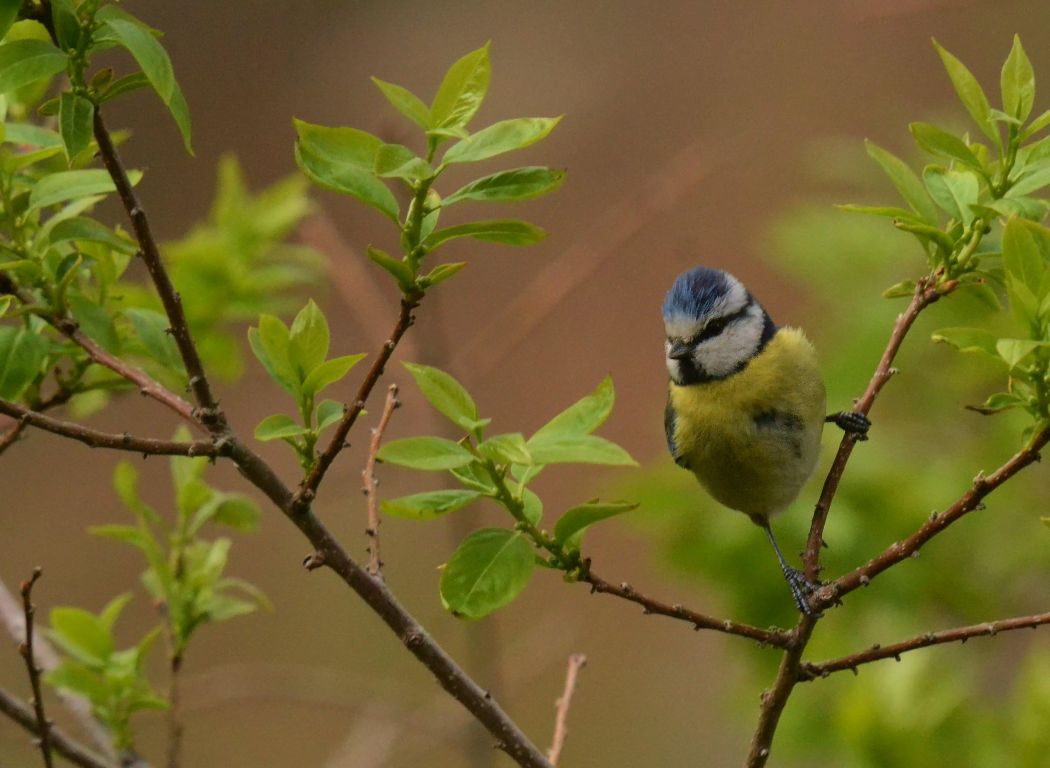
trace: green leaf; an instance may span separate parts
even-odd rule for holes
[[[986,415],[992,415],[1007,410],[1019,407],[1024,407],[1027,403],[1023,398],[1011,393],[1002,392],[991,395],[981,406],[967,405],[967,409]]]
[[[34,186],[30,195],[29,207],[30,211],[75,199],[102,194],[107,194],[115,191],[115,187],[107,171],[98,169],[74,170],[58,172],[47,175]]]
[[[532,464],[532,458],[529,452],[524,436],[520,433],[508,433],[494,436],[483,441],[477,447],[478,453],[485,458],[489,459],[499,465],[507,465],[511,464],[528,465]]]
[[[1050,231],[1038,224],[1014,217],[1009,220],[1003,231],[1003,267],[1008,275],[1028,288],[1038,302],[1050,292]]]
[[[593,393],[587,395],[557,415],[534,433],[529,442],[541,442],[549,438],[555,438],[561,435],[588,435],[603,424],[611,413],[615,400],[615,391],[611,377],[607,376],[600,383]]]
[[[524,535],[516,531],[500,529],[482,529],[473,533],[462,542],[444,569],[440,584],[441,601],[452,614],[465,619],[479,619],[511,602],[527,585],[534,567],[533,549]]]
[[[474,455],[457,443],[443,438],[425,436],[395,440],[382,445],[376,457],[381,461],[421,470],[444,470],[465,466],[474,460]]]
[[[40,336],[25,327],[0,326],[0,398],[13,401],[18,399],[24,391],[36,378],[40,373],[47,356],[46,345]]]
[[[95,302],[79,294],[73,294],[68,297],[69,307],[74,318],[85,333],[107,351],[116,354],[120,352],[120,341],[111,315],[106,309]]]
[[[285,414],[275,414],[265,418],[255,427],[254,434],[255,439],[261,441],[268,441],[291,438],[306,434],[309,430]]]
[[[133,91],[150,85],[149,78],[142,72],[137,72],[120,78],[109,84],[98,96],[98,103],[102,104],[120,96]]]
[[[922,183],[912,170],[899,158],[870,141],[866,141],[865,145],[869,156],[881,167],[904,199],[923,221],[931,225],[935,225],[939,222],[937,212]]]
[[[380,249],[369,246],[367,252],[368,258],[394,277],[403,293],[409,293],[415,291],[416,287],[412,270],[407,263],[392,257]]]
[[[534,435],[527,444],[535,464],[578,463],[609,465],[636,465],[635,461],[624,449],[608,440],[593,435],[556,432],[538,437]]]
[[[444,77],[430,108],[431,124],[436,127],[447,128],[461,128],[466,126],[479,108],[486,94],[489,84],[491,73],[489,54],[490,41],[483,46],[465,55],[453,64]]]
[[[64,650],[79,661],[91,667],[99,668],[105,665],[107,659],[114,651],[113,638],[106,626],[97,616],[81,609],[70,607],[56,607],[50,611],[50,622],[53,640]]]
[[[974,214],[970,206],[977,202],[979,194],[979,182],[976,176],[968,171],[948,170],[939,166],[928,166],[924,171],[923,178],[929,194],[938,205],[956,219],[968,224],[973,220]]]
[[[137,244],[91,218],[78,216],[66,219],[57,223],[50,232],[49,241],[53,244],[69,241],[86,242],[97,242],[126,255],[131,255],[138,251]]]
[[[125,593],[112,599],[103,609],[99,615],[99,621],[111,635],[115,623],[124,609],[133,597],[132,593]]]
[[[411,495],[381,502],[380,508],[383,513],[391,516],[419,520],[429,520],[460,509],[481,496],[478,491],[468,490],[441,490]]]
[[[382,144],[376,154],[374,169],[376,175],[386,178],[390,177],[403,179],[411,183],[416,181],[433,178],[435,171],[423,158],[419,157],[407,147],[399,144]]]
[[[341,420],[346,411],[344,404],[335,400],[328,399],[323,401],[318,405],[316,413],[317,429],[318,433]]]
[[[54,131],[44,127],[25,123],[3,123],[3,141],[6,143],[30,145],[35,147],[48,148],[61,147],[63,143],[60,135]]]
[[[1000,140],[999,135],[989,116],[990,107],[987,97],[977,80],[961,61],[945,49],[934,39],[933,44],[942,61],[960,100],[972,118],[984,134],[997,144]]]
[[[306,378],[302,385],[302,392],[306,395],[312,396],[322,391],[327,387],[343,379],[356,364],[366,356],[364,353],[333,358],[318,365]]]
[[[36,39],[22,39],[0,44],[0,93],[8,93],[29,84],[55,75],[65,70],[68,56],[49,42]]]
[[[996,350],[999,356],[1008,366],[1012,370],[1021,363],[1037,348],[1050,346],[1050,342],[1027,339],[1016,339],[1000,338],[996,344]]]
[[[451,146],[442,159],[443,164],[477,162],[497,155],[529,146],[545,138],[563,117],[559,116],[554,118],[520,118],[498,122]]]
[[[88,148],[93,137],[94,104],[88,99],[78,94],[65,92],[60,95],[59,120],[60,130],[68,162],[72,163],[74,157]]]
[[[614,502],[600,503],[595,501],[586,503],[569,509],[556,523],[554,531],[555,540],[570,550],[579,550],[584,531],[590,526],[602,520],[616,516],[637,508],[638,504],[627,502]]]
[[[932,334],[932,341],[946,343],[963,352],[982,352],[993,357],[999,357],[996,348],[997,337],[987,329],[967,327],[952,327],[938,330]]]
[[[147,355],[165,368],[180,375],[185,375],[184,364],[174,339],[169,331],[170,323],[166,315],[152,310],[144,309],[127,309],[123,314],[131,323]]]
[[[189,529],[190,535],[195,535],[206,523],[210,522],[243,531],[252,531],[257,529],[261,518],[261,512],[257,504],[248,498],[238,494],[219,494],[199,509],[191,522]]]
[[[466,262],[456,262],[438,265],[426,275],[419,277],[416,282],[420,289],[425,290],[447,280],[466,266]]]
[[[534,525],[539,525],[543,515],[543,502],[537,494],[529,489],[525,488],[522,495],[522,512],[526,519]]]
[[[480,462],[476,461],[468,465],[452,469],[450,473],[461,483],[468,488],[476,490],[484,495],[493,496],[497,495],[497,490],[486,469]]]
[[[22,0],[0,0],[0,40],[4,37],[17,19],[19,11],[22,5]]]
[[[1050,167],[1039,169],[1022,177],[1013,184],[1005,194],[1009,197],[1021,197],[1050,185]]]
[[[327,356],[330,344],[330,333],[326,318],[312,298],[294,319],[289,332],[289,360],[298,373],[298,380],[302,381],[324,362]]]
[[[76,0],[51,0],[51,13],[52,23],[60,48],[65,51],[76,48],[79,41],[80,31],[80,24],[76,12]]]
[[[847,212],[892,218],[914,218],[914,213],[899,207],[883,206],[866,206],[850,204],[838,204],[834,207]]]
[[[1020,136],[1022,141],[1032,136],[1041,131],[1050,125],[1050,110],[1046,110],[1031,122],[1022,132]]]
[[[9,295],[0,296],[0,318],[4,317],[13,302],[13,296]]]
[[[564,180],[565,172],[544,167],[524,167],[496,173],[473,181],[459,189],[441,201],[441,206],[446,207],[465,200],[494,201],[510,201],[534,198],[553,191],[560,187]]]
[[[885,290],[882,294],[884,298],[893,298],[910,297],[914,294],[915,288],[915,282],[911,280],[906,280],[895,284]]]
[[[1026,119],[1030,112],[1034,102],[1035,88],[1034,73],[1031,63],[1022,46],[1019,36],[1015,34],[1012,47],[1001,73],[1001,88],[1003,108],[1006,113],[1022,121]]]
[[[300,380],[292,364],[290,356],[289,330],[280,319],[272,315],[264,314],[260,316],[259,328],[249,328],[249,342],[253,352],[262,364],[272,379],[294,396],[299,394]]]
[[[192,155],[191,131],[188,107],[183,94],[176,81],[171,63],[167,53],[148,28],[127,18],[106,17],[100,29],[95,32],[94,40],[113,40],[128,50],[141,68],[155,91],[169,110],[182,136],[186,150]]]
[[[434,367],[405,362],[404,366],[412,376],[424,396],[433,407],[455,424],[466,430],[477,429],[479,416],[477,406],[470,394],[454,377]]]
[[[932,124],[916,122],[909,125],[909,129],[919,146],[931,153],[946,156],[978,170],[983,167],[967,144],[961,139]]]
[[[372,77],[373,82],[383,94],[391,105],[402,115],[426,130],[431,127],[430,110],[420,99],[404,87]]]
[[[58,689],[69,691],[86,698],[96,705],[104,702],[110,697],[110,689],[100,675],[81,664],[66,660],[59,666],[46,672],[43,679],[51,686]]]
[[[493,220],[468,223],[439,230],[431,234],[422,244],[429,251],[452,239],[468,237],[480,240],[515,245],[529,245],[540,241],[548,235],[544,230],[526,222],[511,220]]]

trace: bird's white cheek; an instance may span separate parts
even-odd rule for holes
[[[673,382],[680,383],[681,381],[681,374],[680,361],[679,361],[666,356],[665,362],[668,372]]]

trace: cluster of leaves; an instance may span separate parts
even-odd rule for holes
[[[1050,109],[1031,119],[1035,93],[1035,73],[1017,36],[1001,72],[1001,109],[992,108],[982,87],[962,62],[934,41],[935,46],[958,96],[987,143],[921,121],[909,126],[917,145],[939,161],[924,167],[921,180],[904,161],[869,141],[868,152],[889,177],[910,208],[843,206],[846,210],[891,217],[896,227],[914,235],[923,247],[934,275],[941,284],[957,280],[960,288],[974,293],[997,307],[1004,291],[1020,328],[1020,337],[1001,337],[989,330],[965,327],[940,330],[933,337],[964,350],[985,352],[1007,368],[1009,378],[1008,391],[995,394],[975,409],[987,414],[1022,407],[1036,419],[1035,429],[1047,420],[1050,355],[1050,231],[1040,224],[1050,210],[1050,202],[1038,194],[1050,184],[1050,137],[1035,138],[1050,125]],[[916,288],[912,280],[890,287],[886,296],[910,296]],[[995,227],[1003,227],[999,247],[985,247],[984,240]]]
[[[113,735],[115,748],[122,751],[131,750],[133,742],[129,719],[137,712],[148,709],[166,709],[169,702],[151,686],[145,671],[145,659],[162,630],[158,627],[147,633],[139,643],[129,649],[117,650],[113,630],[116,620],[133,596],[125,594],[111,600],[98,615],[74,607],[56,607],[50,613],[50,638],[67,656],[60,665],[47,673],[44,678],[50,685],[82,696],[90,702],[93,714]]]
[[[117,748],[131,748],[130,716],[145,708],[166,708],[167,701],[153,690],[144,671],[145,657],[161,632],[167,638],[171,663],[180,663],[195,631],[206,624],[224,621],[270,605],[263,594],[246,581],[224,575],[231,543],[228,538],[205,539],[200,536],[210,523],[248,532],[257,528],[260,513],[257,505],[245,496],[220,491],[207,484],[202,476],[209,462],[206,457],[175,457],[170,461],[176,501],[176,519],[169,525],[139,494],[137,471],[125,461],[117,465],[113,483],[118,496],[135,517],[135,525],[115,524],[92,527],[93,534],[125,543],[140,551],[147,562],[141,581],[161,614],[162,622],[131,649],[116,652],[112,632],[113,624],[132,595],[116,597],[97,617],[78,608],[60,607],[51,612],[51,635],[68,656],[46,679],[52,686],[83,695],[91,702],[94,714],[113,732]],[[181,430],[178,439],[189,437]]]
[[[561,118],[520,118],[500,121],[472,134],[466,129],[487,94],[491,72],[488,43],[455,62],[444,77],[429,108],[406,88],[374,78],[375,84],[394,108],[423,131],[425,149],[420,155],[404,145],[386,143],[372,134],[350,127],[326,127],[296,120],[296,160],[307,177],[325,188],[354,197],[381,212],[397,226],[403,255],[400,260],[377,248],[368,248],[369,259],[393,276],[404,295],[414,298],[462,269],[465,263],[442,263],[426,274],[419,274],[424,259],[447,241],[463,237],[513,245],[528,245],[540,241],[547,233],[530,223],[508,219],[477,221],[437,229],[442,212],[463,201],[515,201],[533,198],[556,190],[562,183],[565,172],[537,165],[511,169],[477,178],[443,197],[433,187],[441,175],[453,165],[474,163],[532,145],[547,136]],[[397,183],[411,196],[403,215],[397,197],[387,182]],[[437,159],[438,150],[448,141],[454,142]]]
[[[330,333],[326,318],[318,306],[311,300],[296,316],[289,329],[277,316],[265,314],[260,317],[259,326],[249,329],[248,336],[251,348],[271,378],[296,399],[300,421],[284,414],[271,415],[258,424],[255,430],[255,438],[262,441],[283,440],[294,448],[304,471],[310,471],[316,459],[316,445],[321,433],[341,419],[345,409],[341,402],[329,399],[316,403],[316,397],[327,387],[342,380],[365,355],[361,354],[344,355],[329,359]]]
[[[544,510],[541,498],[528,487],[548,464],[634,465],[633,459],[619,445],[592,434],[608,418],[615,399],[611,380],[605,379],[596,390],[550,420],[527,439],[520,433],[484,434],[491,420],[480,416],[474,399],[456,379],[436,368],[415,364],[405,364],[421,391],[434,408],[466,434],[457,441],[435,436],[407,437],[384,444],[376,456],[381,461],[423,471],[446,471],[460,488],[431,491],[383,501],[380,508],[387,515],[428,521],[484,498],[493,500],[509,513],[515,523],[509,528],[483,528],[468,535],[445,565],[439,588],[444,606],[456,616],[478,619],[511,602],[526,587],[536,564],[563,571],[570,578],[578,578],[587,565],[580,552],[584,531],[593,524],[635,508],[635,503],[590,501],[567,510],[556,522],[552,534],[540,527]]]

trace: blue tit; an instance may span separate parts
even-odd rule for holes
[[[810,614],[806,598],[813,588],[802,572],[787,564],[770,527],[770,519],[790,506],[813,471],[818,457],[823,424],[829,419],[862,436],[868,424],[861,414],[839,414],[825,418],[825,389],[814,347],[798,328],[779,327],[739,280],[721,270],[699,267],[678,275],[663,304],[666,362],[670,380],[664,423],[668,446],[676,463],[692,472],[711,496],[723,505],[746,514],[767,533],[799,609]]]

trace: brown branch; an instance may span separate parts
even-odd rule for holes
[[[588,569],[579,579],[591,585],[592,592],[614,595],[642,606],[645,613],[660,615],[684,621],[693,625],[695,630],[707,629],[757,640],[764,645],[785,649],[790,647],[793,640],[793,632],[777,628],[765,629],[724,619],[720,619],[693,611],[678,604],[667,604],[645,596],[626,583],[615,585],[595,574]]]
[[[556,713],[555,724],[551,747],[548,751],[548,759],[552,766],[557,765],[567,734],[567,718],[571,703],[576,688],[578,674],[587,661],[586,655],[581,654],[573,654],[569,657],[563,694],[556,702]]]
[[[151,455],[212,456],[224,455],[227,449],[223,440],[207,439],[187,442],[135,437],[128,434],[105,433],[78,424],[57,419],[4,400],[0,400],[0,413],[18,419],[20,423],[28,424],[52,433],[81,442],[91,447],[115,449]]]
[[[366,533],[369,538],[369,562],[367,568],[369,574],[382,579],[382,563],[380,555],[379,527],[380,523],[378,494],[377,490],[378,482],[375,476],[376,457],[379,450],[382,438],[394,411],[401,405],[397,398],[398,390],[397,384],[390,384],[383,411],[377,426],[373,429],[366,464],[362,473],[364,494],[367,498],[368,524]]]
[[[957,642],[965,643],[970,637],[993,636],[1001,632],[1027,628],[1035,629],[1041,625],[1050,624],[1050,612],[1046,613],[985,623],[936,632],[928,632],[910,639],[887,646],[875,645],[868,649],[841,658],[819,663],[802,663],[800,672],[802,681],[807,681],[822,677],[826,677],[832,673],[848,669],[855,673],[858,666],[891,657],[900,662],[900,655],[907,652],[935,645]]]
[[[381,348],[360,386],[354,401],[339,423],[329,444],[318,457],[311,471],[303,481],[295,496],[293,507],[297,510],[307,509],[312,501],[325,474],[336,457],[346,444],[347,435],[363,409],[368,398],[384,371],[386,364],[389,360],[399,341],[414,321],[413,313],[423,295],[419,294],[402,298],[399,317],[390,336]]]
[[[166,764],[167,768],[178,768],[181,761],[181,748],[184,728],[180,718],[180,711],[181,697],[180,680],[183,658],[180,654],[172,654],[170,661],[170,673],[168,695],[169,704],[168,717],[168,748]]]
[[[906,335],[921,312],[928,306],[955,289],[957,284],[952,280],[938,285],[936,275],[931,275],[919,280],[908,308],[898,316],[885,350],[865,391],[857,401],[853,410],[867,415],[883,387],[896,372],[892,365]],[[842,437],[839,448],[826,477],[814,511],[803,559],[807,577],[813,582],[819,578],[819,560],[823,539],[823,533],[831,505],[857,439],[855,433],[847,432]]]
[[[115,768],[115,764],[90,750],[57,727],[53,726],[48,728],[50,742],[55,752],[81,768]],[[0,688],[0,712],[34,735],[41,737],[40,729],[32,709],[20,702],[17,698]]]
[[[150,275],[171,325],[171,332],[189,377],[189,385],[199,407],[194,417],[215,434],[226,429],[225,415],[213,395],[196,346],[193,341],[180,297],[164,266],[145,211],[133,187],[102,118],[100,107],[96,107],[94,114],[94,135],[98,145],[100,157],[115,185],[136,236],[140,248],[139,253]]]
[[[34,620],[35,608],[31,600],[32,589],[42,572],[41,567],[35,567],[30,578],[22,582],[20,590],[23,607],[25,639],[19,646],[19,651],[25,663],[33,694],[31,702],[33,706],[39,747],[46,768],[53,768],[51,728],[52,724],[46,717],[40,681],[42,669],[37,666],[34,655]]]
[[[38,413],[58,407],[69,401],[75,393],[70,390],[62,387],[50,397],[40,402],[32,409]],[[11,427],[0,434],[0,455],[19,439],[26,426],[26,422],[20,419]]]
[[[1050,442],[1050,426],[1036,434],[1027,445],[989,476],[978,474],[971,486],[958,500],[943,512],[934,514],[911,536],[900,542],[896,542],[866,564],[853,570],[818,590],[811,603],[815,609],[820,610],[837,601],[846,594],[862,586],[867,586],[873,578],[894,565],[914,555],[931,539],[966,514],[982,507],[983,499],[1024,468],[1040,459],[1040,450]]]

